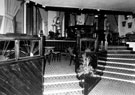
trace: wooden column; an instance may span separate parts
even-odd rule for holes
[[[75,72],[77,72],[77,68],[78,70],[80,63],[79,65],[79,60],[80,48],[80,30],[76,29],[77,37],[76,42],[77,40],[77,44],[75,50],[76,48],[76,57],[75,62],[76,60],[75,65]]]
[[[15,59],[18,60],[20,56],[20,50],[19,52],[20,44],[20,40],[15,40]]]
[[[107,50],[108,46],[108,40],[107,39],[109,32],[108,28],[105,33],[105,45],[104,50]]]
[[[42,83],[44,83],[44,79],[45,67],[46,63],[45,62],[45,56],[44,58],[45,48],[44,50],[45,43],[44,45],[45,41],[45,36],[43,35],[43,31],[41,29],[40,33],[40,37],[39,48],[39,52],[41,57],[44,57],[42,60]],[[44,90],[44,87],[42,87],[43,89],[41,90]],[[43,85],[42,84],[42,86],[43,86]]]
[[[101,46],[101,50],[105,49],[104,48],[104,38],[105,40],[104,31],[104,23],[105,17],[104,19],[104,14],[100,14],[98,18],[98,35],[99,43]]]
[[[45,40],[43,35],[43,31],[40,31],[40,35],[39,48],[39,52],[40,56],[44,56],[44,40]]]

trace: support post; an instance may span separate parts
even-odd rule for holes
[[[108,46],[107,36],[108,38],[108,32],[105,32],[105,43],[104,50],[107,50]]]
[[[44,41],[45,43],[45,36],[43,35],[43,31],[41,29],[40,33],[40,37],[39,46],[39,52],[40,56],[44,57],[41,59],[42,63],[42,84],[44,83],[44,78],[45,68],[46,62],[45,64],[45,59],[44,55],[45,51],[44,46],[45,46]],[[44,86],[42,85],[42,90],[44,90]]]
[[[81,52],[80,47],[81,47],[80,44],[80,31],[76,29],[77,34],[77,38],[76,41],[77,39],[76,45],[77,43],[75,50],[76,48],[76,57],[75,62],[76,60],[75,65],[75,72],[77,72],[77,68],[78,70],[80,63],[79,65],[79,60],[80,50]]]
[[[20,54],[20,49],[19,51],[20,45],[20,40],[15,40],[15,59],[18,60],[20,55],[19,52]]]

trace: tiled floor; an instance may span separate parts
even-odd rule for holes
[[[48,62],[46,63],[45,74],[46,75],[54,75],[67,74],[75,74],[75,66],[73,63],[70,67],[69,62],[70,64],[69,59],[70,58],[65,57],[67,58],[63,57],[62,57],[61,61],[54,61],[49,64]]]
[[[102,79],[91,91],[89,94],[90,95],[135,95],[135,84],[134,84],[123,82],[110,80]]]
[[[124,82],[117,81],[104,79],[101,79],[96,86],[92,89],[88,95],[135,95],[135,84],[128,83]],[[69,74],[75,74],[75,69],[73,63],[70,67],[69,64],[69,59],[67,58],[61,58],[63,59],[59,62],[60,61],[51,62],[50,66],[47,62],[46,65],[45,73],[46,77],[48,75],[54,75]]]

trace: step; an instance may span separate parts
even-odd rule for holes
[[[70,83],[56,84],[48,85],[44,85],[44,91],[43,95],[81,95],[84,93],[82,93],[84,89],[85,88],[81,88],[79,85],[79,82],[74,82],[76,83]]]
[[[68,76],[76,76],[78,74],[74,73],[70,73],[68,74],[53,74],[55,75],[51,74],[48,74],[44,75],[44,78],[55,77],[59,77],[63,76],[61,77]]]
[[[100,70],[96,70],[96,71],[98,75],[110,78],[113,78],[121,80],[134,81],[135,81],[135,76],[129,76],[129,74],[125,74],[116,72],[106,71]]]
[[[108,50],[120,50],[118,49],[122,50],[126,50],[128,49],[133,50],[127,46],[108,46]]]
[[[129,76],[132,75],[130,76],[135,76],[135,69],[131,69],[118,67],[114,67],[108,66],[98,65],[97,69],[100,70],[102,70],[112,72],[116,72],[120,73],[129,74]]]
[[[98,64],[107,66],[116,67],[126,68],[131,69],[135,69],[135,64],[133,63],[125,63],[127,62],[123,63],[125,62],[120,62],[108,61],[98,60]]]
[[[129,46],[110,46],[112,45],[108,46],[108,48],[124,48],[124,49],[128,47]]]
[[[102,56],[112,57],[117,58],[135,58],[135,54],[102,54]]]
[[[107,53],[112,53],[110,54],[114,53],[112,54],[123,53],[130,53],[134,51],[130,50],[107,50]]]
[[[104,60],[116,61],[117,63],[117,61],[124,62],[122,61],[129,62],[133,61],[134,63],[135,59],[135,58],[123,58],[111,57],[98,57],[98,59],[103,60]]]
[[[129,63],[135,63],[135,59],[133,58],[122,58],[110,57],[98,57],[98,60],[108,61],[112,62],[116,62]]]
[[[59,76],[49,77],[45,77],[44,79],[44,83],[47,84],[52,84],[59,83],[72,82],[77,82],[81,81],[77,79],[76,76],[77,75],[71,75],[69,76]]]
[[[59,90],[52,92],[44,92],[43,95],[84,95],[82,89],[70,89],[68,90]]]
[[[103,59],[112,60],[126,60],[135,61],[135,58],[123,58],[111,57],[99,57],[99,59]]]

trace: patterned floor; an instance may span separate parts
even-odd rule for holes
[[[134,84],[123,82],[111,80],[102,79],[91,91],[88,95],[135,95],[135,89],[134,91],[135,87],[135,84]]]
[[[46,77],[48,75],[55,75],[68,74],[73,74],[74,73],[75,75],[75,67],[72,63],[71,67],[69,64],[70,62],[69,63],[69,58],[62,57],[61,61],[52,61],[49,65],[48,61],[46,64],[45,73]]]
[[[111,80],[106,79],[102,79],[96,84],[98,85],[95,85],[88,95],[135,95],[135,84],[123,82]],[[75,74],[74,66],[73,63],[70,67],[69,64],[69,59],[65,58],[61,58],[63,59],[59,62],[60,61],[51,62],[50,66],[48,63],[46,63],[45,76],[48,76],[52,75],[53,76],[58,75],[71,74]],[[67,94],[68,93],[64,94],[61,95],[71,95],[71,93]],[[58,95],[60,95],[59,93]]]

